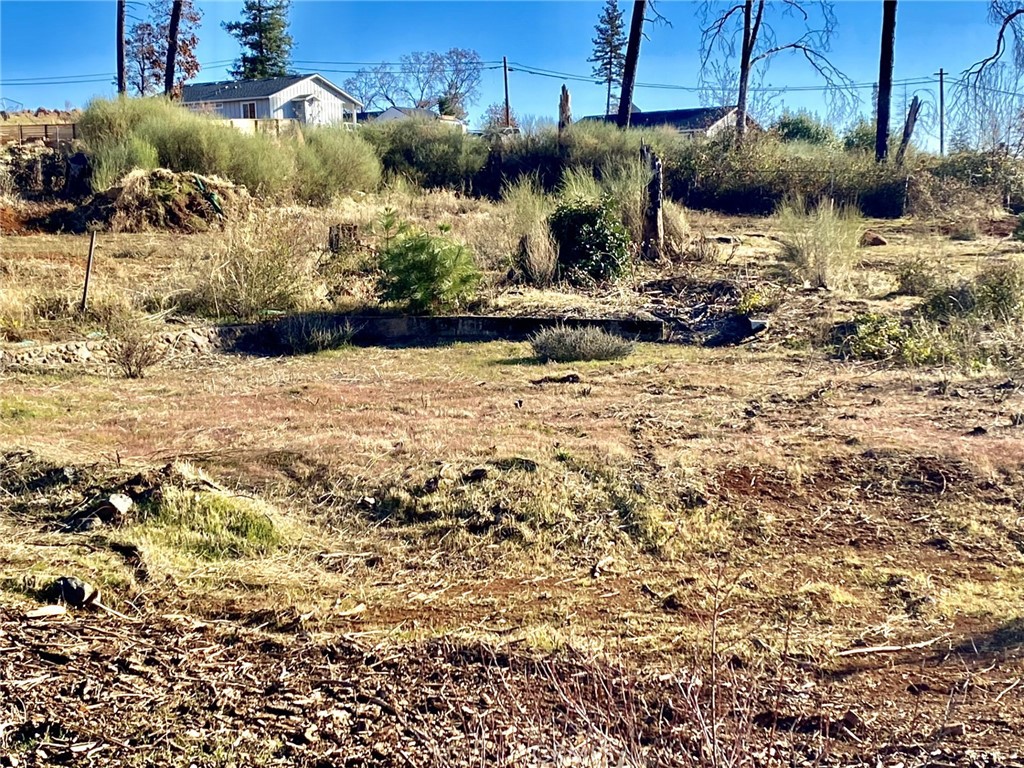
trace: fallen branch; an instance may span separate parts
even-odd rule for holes
[[[853,648],[837,653],[837,657],[886,653],[896,653],[909,650],[916,650],[930,646],[950,636],[947,633],[933,639],[912,644],[900,646],[880,646]]]

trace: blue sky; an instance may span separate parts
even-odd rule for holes
[[[349,74],[329,70],[355,69],[352,65],[307,62],[391,62],[413,50],[444,50],[452,46],[476,49],[485,61],[500,61],[501,57],[533,67],[583,75],[590,74],[591,37],[602,3],[584,0],[515,2],[488,1],[418,2],[294,0],[291,15],[296,70],[320,72],[341,85]],[[115,56],[114,34],[115,0],[65,2],[45,0],[1,0],[0,5],[0,96],[23,103],[27,108],[82,106],[93,96],[111,96]],[[901,79],[928,78],[941,67],[956,74],[992,50],[996,30],[986,19],[986,3],[903,0],[899,6],[895,77]],[[638,82],[695,87],[698,79],[700,23],[697,2],[662,0],[658,6],[673,26],[651,26],[641,51]],[[876,81],[881,0],[841,0],[835,4],[840,25],[831,50],[836,65],[859,84]],[[195,0],[204,15],[200,36],[199,59],[206,65],[196,81],[227,79],[226,68],[239,52],[234,40],[221,29],[221,22],[239,17],[241,0]],[[555,117],[561,80],[518,72],[513,64],[510,86],[513,108],[521,114]],[[776,87],[816,86],[821,82],[799,57],[776,57],[765,82]],[[641,110],[693,106],[700,104],[694,91],[639,87],[633,100]],[[603,112],[603,88],[597,84],[569,83],[575,116]],[[480,102],[470,112],[475,120],[488,104],[502,99],[501,67],[484,71]],[[781,94],[778,103],[824,113],[822,93],[804,90]],[[938,87],[929,84],[910,88],[931,99]],[[777,28],[781,39],[795,22],[783,19]],[[47,83],[72,76],[99,82]],[[862,90],[866,111],[870,89]],[[630,4],[622,2],[628,24]],[[34,77],[32,85],[16,82]]]

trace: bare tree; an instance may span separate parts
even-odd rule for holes
[[[988,67],[999,62],[1009,49],[1012,54],[1013,62],[1018,69],[1024,69],[1024,4],[1018,0],[989,0],[988,12],[989,20],[999,27],[997,35],[995,50],[992,54],[977,62],[965,71],[965,78],[976,83]]]
[[[894,59],[897,0],[883,0],[883,11],[876,118],[876,140],[875,145],[876,161],[881,162],[887,158],[888,150]]]
[[[478,100],[482,66],[479,54],[473,50],[453,48],[445,52],[416,52],[403,56],[397,68],[384,63],[360,70],[344,84],[347,90],[361,100],[367,109],[395,106],[414,107],[429,109],[437,107],[446,113],[462,118],[466,116],[466,108]]]
[[[116,9],[116,31],[117,85],[118,93],[122,95],[126,94],[127,88],[125,57],[125,33],[126,11],[126,0],[117,0]]]
[[[148,6],[148,19],[140,19],[130,29],[126,43],[126,51],[129,67],[127,86],[140,95],[150,95],[157,92],[175,93],[184,82],[198,74],[200,67],[196,54],[198,43],[198,29],[203,16],[192,0],[151,0]],[[170,46],[173,37],[177,48],[172,57]],[[172,33],[172,27],[177,9],[177,30]],[[170,72],[170,90],[168,90],[168,68]]]
[[[705,0],[701,8],[702,24],[702,80],[709,71],[709,61],[715,53],[729,60],[736,56],[737,41],[739,45],[736,137],[741,142],[746,134],[750,98],[749,89],[752,71],[760,65],[764,65],[777,54],[788,52],[801,55],[824,80],[834,109],[856,99],[852,81],[832,64],[827,55],[837,27],[833,4],[827,0],[741,0],[725,8],[714,0]],[[791,41],[780,40],[775,29],[776,19],[794,18],[803,27]]]
[[[961,149],[973,149],[988,152],[1006,152],[1015,157],[1024,157],[1024,70],[1010,63],[997,61],[988,64],[974,78],[964,79],[954,91],[950,106],[953,141],[953,147]]]

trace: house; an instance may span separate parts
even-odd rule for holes
[[[466,124],[457,118],[445,115],[441,115],[428,109],[413,107],[397,107],[393,106],[383,110],[360,112],[357,117],[358,123],[377,122],[386,122],[409,119],[435,121],[443,123],[464,133],[468,130]]]
[[[711,137],[725,130],[735,129],[737,108],[733,106],[724,106],[652,111],[640,111],[635,109],[631,114],[630,127],[651,128],[665,127],[672,128],[685,135]],[[595,121],[616,122],[617,115],[584,116],[580,121]],[[748,129],[760,130],[760,126],[748,114],[747,121]]]
[[[282,77],[254,80],[188,84],[182,88],[182,104],[192,110],[210,113],[222,119],[262,120],[283,119],[295,120],[302,124],[321,125],[344,123],[355,124],[357,114],[364,104],[319,74],[296,74]]]

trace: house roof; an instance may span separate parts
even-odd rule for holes
[[[464,122],[452,116],[441,115],[429,109],[414,107],[388,107],[387,109],[379,110],[362,111],[357,114],[357,119],[361,121],[375,119],[387,112],[395,110],[411,118],[447,121],[448,122]]]
[[[186,84],[182,90],[182,103],[196,103],[253,100],[268,98],[294,84],[308,79],[317,78],[327,87],[346,99],[362,107],[360,101],[317,73],[291,75],[280,77],[255,80],[223,81],[217,82]]]
[[[634,111],[631,115],[629,124],[633,127],[654,127],[668,125],[683,131],[697,131],[706,130],[727,116],[737,108],[734,106],[723,106],[682,109],[651,111]],[[584,121],[600,121],[613,122],[617,119],[616,115],[601,115],[580,118]]]

